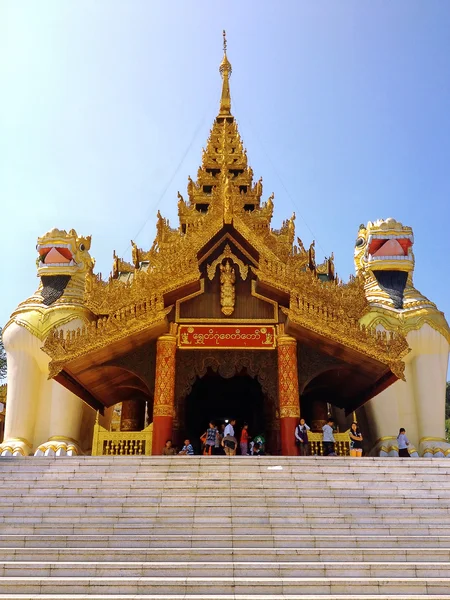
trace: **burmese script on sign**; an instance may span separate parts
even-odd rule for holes
[[[276,342],[275,330],[275,326],[247,325],[238,326],[220,325],[180,325],[178,332],[178,347],[188,349],[223,348],[274,349]]]

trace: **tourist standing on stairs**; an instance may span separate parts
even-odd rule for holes
[[[241,433],[240,440],[240,447],[241,455],[248,455],[249,451],[249,447],[248,446],[249,442],[248,425],[247,423],[244,423]]]
[[[349,432],[350,442],[350,456],[355,457],[362,457],[362,442],[363,438],[361,433],[356,422],[352,422]]]
[[[322,428],[323,432],[323,446],[324,456],[336,456],[335,449],[335,443],[333,427],[334,425],[334,420],[330,417],[327,422]]]
[[[234,456],[236,453],[237,445],[237,441],[235,437],[234,428],[236,421],[233,417],[226,426],[224,432],[224,437],[222,442],[225,452],[226,456]]]
[[[305,419],[302,418],[297,426],[295,430],[295,440],[298,447],[300,456],[309,456],[309,449],[308,432],[311,428],[306,424]]]
[[[203,455],[209,455],[213,454],[213,448],[215,447],[218,431],[214,423],[210,421],[207,431],[202,435],[200,439],[204,442]]]
[[[398,438],[397,436],[399,457],[410,457],[409,451],[408,450],[408,446],[411,444],[406,436],[406,431],[404,428],[400,428]]]

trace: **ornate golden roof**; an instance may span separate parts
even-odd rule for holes
[[[198,283],[201,276],[198,256],[200,251],[227,226],[232,226],[258,254],[258,267],[251,267],[260,283],[290,298],[283,310],[292,322],[366,354],[389,366],[398,377],[402,376],[404,366],[401,359],[408,350],[407,342],[400,336],[381,336],[374,331],[359,327],[359,320],[368,310],[363,283],[358,277],[345,285],[334,276],[333,255],[316,267],[314,241],[307,251],[299,237],[295,245],[295,214],[284,222],[279,230],[271,228],[274,194],[262,201],[263,192],[262,179],[253,183],[253,173],[234,118],[232,114],[229,81],[231,70],[224,35],[224,56],[220,67],[222,90],[219,112],[213,124],[195,181],[188,177],[187,200],[178,192],[178,227],[172,228],[168,220],[158,212],[155,242],[149,250],[143,250],[132,241],[132,263],[125,262],[114,253],[113,273],[108,282],[91,273],[87,275],[85,299],[87,305],[100,319],[97,324],[64,339],[58,333],[48,338],[43,349],[53,358],[52,374],[58,373],[65,361],[125,336],[134,328],[143,328],[165,318],[171,308],[165,301],[170,292]]]

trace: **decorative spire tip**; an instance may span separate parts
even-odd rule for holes
[[[231,116],[231,101],[229,85],[229,77],[231,76],[232,68],[226,54],[227,48],[227,43],[226,32],[227,31],[223,30],[223,44],[224,56],[219,68],[220,73],[223,79],[221,99],[220,106],[219,116]]]

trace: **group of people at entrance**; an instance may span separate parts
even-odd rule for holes
[[[249,434],[248,424],[244,423],[241,430],[238,443],[235,433],[236,419],[232,418],[221,425],[217,426],[214,421],[209,422],[209,426],[205,432],[200,438],[201,448],[201,454],[206,455],[223,455],[232,456],[236,455],[239,449],[241,455],[249,455],[260,456],[265,454],[264,450],[265,440],[262,435],[257,435],[253,440]],[[181,455],[194,455],[195,451],[190,439],[185,439],[183,447],[178,451],[173,445],[172,440],[167,440],[161,454],[168,456],[178,454]]]
[[[306,424],[305,419],[302,418],[296,427],[294,432],[296,444],[298,448],[300,456],[308,456],[310,452],[308,434],[310,427]],[[330,417],[327,422],[322,428],[323,436],[322,434],[323,456],[336,456],[334,432],[334,419]],[[363,450],[362,444],[363,438],[361,431],[359,429],[357,422],[352,422],[348,433],[349,435],[350,457],[361,457]],[[408,449],[410,443],[406,436],[406,429],[400,428],[397,438],[398,446],[398,453],[399,457],[411,457]]]
[[[236,419],[232,419],[219,428],[211,421],[207,430],[200,438],[203,455],[223,455],[232,456],[236,455],[238,447],[235,431]],[[248,426],[245,422],[241,430],[239,447],[241,455],[253,455],[260,456],[264,455],[264,439],[261,435],[252,440],[248,431]],[[311,430],[302,417],[295,429],[295,440],[300,456],[309,456],[310,450],[308,434]],[[330,417],[322,429],[323,456],[336,456],[334,432],[334,420]],[[350,452],[350,457],[362,457],[362,447],[363,437],[356,421],[352,423],[348,432],[349,436]],[[190,440],[186,439],[180,452],[174,447],[171,439],[167,441],[162,451],[162,455],[195,455],[194,449]],[[397,438],[398,444],[398,457],[411,457],[408,449],[410,443],[406,436],[405,428],[400,428]]]
[[[200,438],[202,446],[202,455],[219,455],[224,454],[228,456],[233,456],[237,454],[238,446],[238,442],[235,433],[236,419],[232,418],[225,424],[221,424],[220,430],[212,420],[207,430]],[[264,452],[261,438],[253,441],[252,442],[248,429],[248,424],[244,422],[240,434],[239,450],[241,455],[262,455]]]
[[[306,424],[305,419],[302,418],[296,427],[294,432],[296,444],[298,448],[300,456],[308,456],[310,452],[308,434],[310,427]],[[323,456],[336,456],[334,432],[334,419],[330,417],[327,422],[322,428]],[[357,457],[362,456],[362,444],[363,438],[357,423],[353,422],[349,430],[350,456]]]

